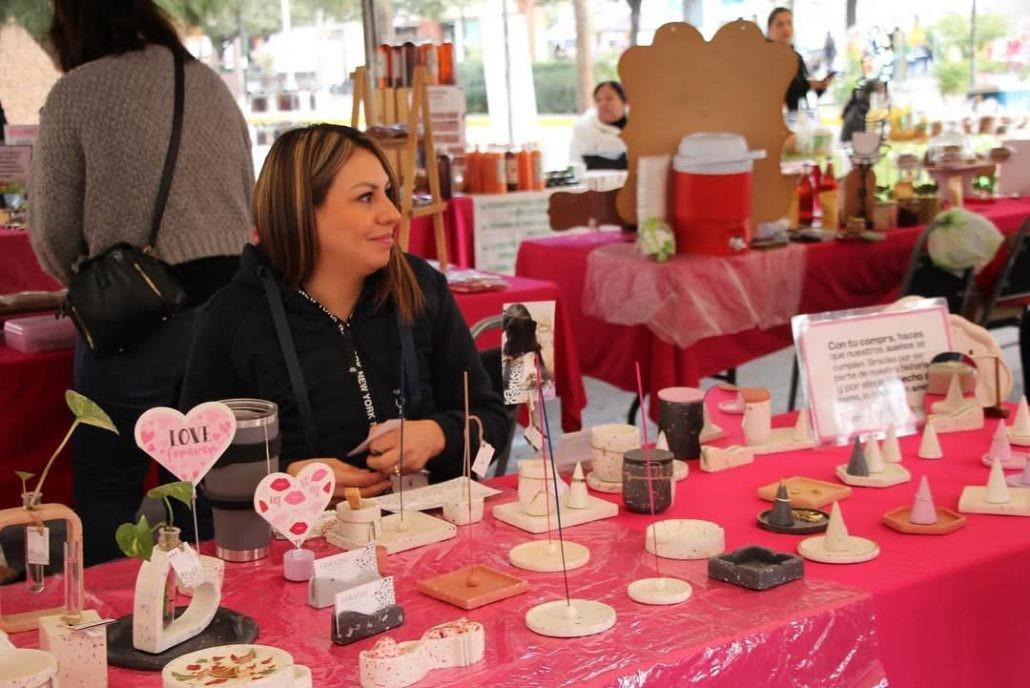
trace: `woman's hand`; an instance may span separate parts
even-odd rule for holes
[[[343,498],[345,489],[352,487],[359,487],[362,497],[368,497],[377,496],[387,491],[391,486],[390,480],[375,470],[367,470],[355,467],[335,458],[318,458],[291,462],[286,469],[291,476],[296,476],[305,466],[316,462],[325,464],[333,470],[336,480],[334,496]]]
[[[405,421],[403,472],[407,474],[421,471],[429,460],[440,454],[445,449],[445,436],[440,426],[434,420],[419,420],[417,421]],[[395,469],[399,466],[400,460],[399,448],[400,432],[399,428],[377,438],[370,443],[367,465],[384,476],[388,476],[392,473],[398,474]]]

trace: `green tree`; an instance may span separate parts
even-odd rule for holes
[[[948,14],[938,21],[931,30],[935,46],[940,50],[946,52],[953,48],[957,48],[961,52],[962,58],[966,60],[970,59],[972,53],[970,47],[971,26],[969,15],[957,14]],[[1008,22],[1003,15],[989,13],[977,14],[976,37],[976,52],[980,52],[991,42],[1007,35],[1008,31]]]

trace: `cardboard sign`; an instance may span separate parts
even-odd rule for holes
[[[32,153],[32,147],[23,145],[0,145],[0,183],[16,183],[27,186],[30,176]]]
[[[196,485],[201,481],[233,441],[236,429],[235,415],[229,407],[219,402],[205,402],[193,408],[185,415],[173,408],[159,407],[150,409],[140,416],[135,426],[134,434],[137,445],[180,480],[191,482]]]
[[[927,384],[927,370],[932,357],[951,348],[951,337],[946,304],[943,299],[917,299],[885,308],[880,307],[793,317],[792,324],[815,434],[819,441],[835,439],[838,444],[848,443],[855,435],[883,432],[892,423],[900,435],[913,431],[921,412]]]
[[[502,354],[502,377],[504,385],[504,402],[509,405],[539,401],[539,389],[543,390],[544,399],[556,397],[554,344],[555,322],[555,301],[539,301],[508,304],[504,304],[501,348]]]
[[[387,577],[368,582],[338,593],[335,598],[335,610],[337,614],[347,611],[352,611],[370,615],[395,603],[395,595],[393,577]]]
[[[255,511],[296,547],[300,547],[307,538],[316,535],[316,527],[333,495],[335,487],[335,475],[330,467],[325,464],[316,462],[307,465],[294,477],[286,473],[272,473],[263,478],[256,488],[253,500]]]

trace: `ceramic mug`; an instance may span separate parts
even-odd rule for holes
[[[313,688],[311,670],[306,666],[294,664],[292,655],[275,647],[260,645],[231,645],[205,649],[184,655],[168,663],[162,671],[162,688],[194,688],[205,685],[213,676],[204,670],[214,664],[213,657],[222,657],[221,663],[227,671],[219,676],[228,680],[218,684],[220,688],[232,688],[238,686],[248,686],[254,688]],[[262,676],[256,668],[251,672],[250,667],[263,667],[267,670],[269,659],[274,672]],[[240,670],[237,676],[231,676],[233,668]],[[240,662],[235,662],[233,658],[246,658]]]
[[[442,515],[444,519],[456,525],[465,525],[478,522],[482,520],[484,513],[484,499],[481,497],[471,499],[471,519],[469,511],[469,502],[460,500],[444,503],[442,511]]]
[[[51,688],[57,684],[58,666],[57,659],[49,652],[31,649],[5,649],[0,652],[0,688]]]
[[[877,132],[854,132],[851,139],[852,149],[856,155],[865,156],[871,156],[879,150],[881,142],[881,135]]]
[[[531,516],[543,516],[555,508],[554,491],[557,487],[559,498],[563,500],[569,486],[563,480],[558,480],[556,486],[554,482],[554,473],[550,463],[545,464],[541,458],[531,458],[518,461],[519,471],[518,490],[519,502],[525,513]]]
[[[337,519],[335,527],[337,533],[350,541],[363,544],[368,544],[378,539],[381,534],[381,507],[371,500],[361,499],[361,509],[353,510],[346,501],[340,502],[336,508]]]

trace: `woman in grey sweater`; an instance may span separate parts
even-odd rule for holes
[[[63,75],[52,89],[42,110],[31,179],[29,224],[33,246],[45,270],[66,285],[79,259],[99,255],[118,242],[145,245],[172,126],[174,75],[172,51],[186,52],[173,26],[151,0],[53,0],[54,14],[50,34]],[[114,535],[118,524],[133,519],[150,461],[133,443],[133,427],[140,413],[153,406],[175,406],[193,331],[193,310],[232,278],[249,230],[253,169],[246,123],[227,88],[215,72],[186,55],[184,116],[181,143],[167,203],[155,247],[157,257],[170,265],[190,297],[190,306],[117,354],[99,358],[80,339],[75,355],[75,388],[101,405],[118,425],[120,437],[88,427],[75,434],[72,446],[75,502],[84,526],[85,563],[92,564],[118,556]]]

